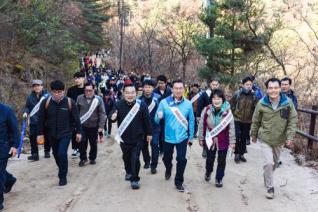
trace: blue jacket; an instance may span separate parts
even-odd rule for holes
[[[194,135],[194,127],[195,119],[193,111],[192,102],[184,98],[183,98],[181,102],[177,103],[176,104],[174,100],[172,100],[172,96],[169,96],[161,101],[158,108],[155,116],[155,120],[158,125],[160,121],[160,120],[158,116],[158,112],[161,111],[163,112],[163,117],[165,124],[165,142],[176,144],[176,143],[180,143],[185,140],[192,140]],[[185,129],[179,122],[171,110],[169,104],[173,107],[177,107],[183,115],[188,121],[188,129]]]
[[[18,124],[17,119],[12,109],[5,105],[0,103],[0,159],[7,159],[10,148],[13,147],[18,148],[20,135],[19,136]]]
[[[46,97],[50,95],[46,92],[48,91],[42,91],[42,93],[39,97],[39,99],[36,95],[34,91],[27,97],[27,99],[26,104],[24,109],[24,113],[25,112],[29,115],[35,106],[40,100],[43,97],[41,96],[45,96]],[[30,118],[30,125],[36,126],[38,123],[38,114],[39,113],[35,114]]]
[[[152,99],[154,100],[156,104],[154,108],[150,113],[150,117],[152,126],[152,134],[157,133],[159,133],[160,129],[160,125],[155,122],[155,116],[157,109],[159,105],[160,97],[160,95],[153,93],[152,97],[148,99],[144,95],[140,97],[141,100],[147,104],[148,108],[152,101]]]

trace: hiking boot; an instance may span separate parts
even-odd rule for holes
[[[274,188],[272,188],[274,187],[270,188],[267,190],[266,197],[268,199],[274,199]]]
[[[205,181],[208,182],[210,181],[211,177],[211,173],[205,173]]]
[[[34,154],[30,156],[29,155],[28,160],[34,161],[38,161],[39,159],[39,158],[38,154]]]
[[[136,190],[140,188],[139,182],[137,181],[132,181],[131,184],[131,188],[134,190]]]
[[[237,163],[241,162],[240,161],[240,155],[239,154],[235,154],[234,162],[235,161]]]
[[[93,165],[97,164],[96,163],[96,161],[94,160],[90,160],[90,164]]]
[[[176,187],[177,191],[182,192],[186,191],[185,190],[185,188],[181,185],[176,185]]]
[[[85,166],[85,160],[81,160],[79,163],[79,167],[81,167]]]
[[[66,176],[65,178],[61,178],[59,181],[59,186],[64,186],[68,183],[67,182]]]
[[[203,148],[202,153],[202,157],[205,158],[207,157],[207,152],[206,148]]]
[[[244,155],[240,155],[240,161],[245,162],[247,162],[246,157],[245,159]]]
[[[50,158],[51,156],[50,157],[50,152],[45,152],[44,157],[45,158]]]
[[[215,185],[218,189],[219,188],[223,187],[223,183],[222,180],[216,180]]]
[[[170,179],[171,175],[171,171],[166,171],[165,174],[165,179],[168,180]]]
[[[149,169],[150,167],[150,163],[148,162],[146,162],[144,166],[144,169]]]
[[[16,183],[17,179],[13,177],[13,180],[5,185],[4,193],[9,193],[11,190],[14,184]]]
[[[125,177],[125,181],[130,181],[130,180],[132,176],[131,174],[126,174]]]
[[[156,168],[151,168],[151,174],[156,174],[157,172]]]

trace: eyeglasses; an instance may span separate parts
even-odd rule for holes
[[[91,89],[85,89],[85,92],[93,92],[95,90]]]

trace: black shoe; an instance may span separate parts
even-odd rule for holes
[[[132,176],[131,174],[126,174],[125,177],[125,181],[130,181],[130,180]]]
[[[206,148],[203,148],[202,153],[202,157],[205,158],[207,157],[207,152]]]
[[[65,186],[67,183],[67,179],[65,178],[61,178],[59,181],[59,186]]]
[[[81,160],[79,163],[79,167],[81,167],[85,166],[85,160]]]
[[[38,161],[39,159],[39,158],[38,154],[34,154],[30,156],[29,155],[28,160],[34,161]]]
[[[205,181],[209,182],[211,178],[211,173],[206,173],[205,176]]]
[[[165,179],[168,180],[169,180],[171,176],[171,172],[166,171],[165,174]]]
[[[250,139],[247,139],[246,141],[246,145],[250,145]]]
[[[237,163],[241,162],[240,161],[240,155],[239,154],[235,154],[234,162],[235,161]]]
[[[150,167],[150,163],[148,162],[146,162],[144,166],[144,169],[149,169]]]
[[[156,168],[151,168],[151,174],[156,174],[157,172]]]
[[[274,187],[270,188],[267,190],[266,197],[268,199],[274,199],[274,188],[272,188]]]
[[[12,178],[14,179],[9,183],[5,185],[4,193],[9,193],[11,190],[14,184],[16,183],[17,179],[16,178]]]
[[[45,158],[50,158],[51,156],[50,157],[50,152],[45,152],[44,157]]]
[[[184,192],[185,190],[185,188],[181,185],[176,185],[176,189],[180,192]]]
[[[215,185],[218,189],[219,188],[223,187],[223,185],[222,180],[216,180]]]
[[[97,164],[96,163],[96,161],[94,160],[90,160],[90,164],[93,165]]]
[[[246,157],[245,159],[244,155],[240,155],[240,161],[245,162],[247,162]]]
[[[131,188],[135,190],[139,189],[140,187],[139,182],[137,181],[132,181],[131,184]]]

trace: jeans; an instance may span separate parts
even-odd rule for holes
[[[53,155],[55,159],[55,161],[59,169],[58,176],[61,179],[66,178],[68,170],[68,162],[67,153],[70,142],[70,136],[66,136],[61,138],[60,139],[52,138],[51,142],[53,153]]]

